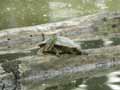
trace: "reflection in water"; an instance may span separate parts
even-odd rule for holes
[[[94,0],[71,0],[67,1],[69,0],[63,0],[59,1],[57,0],[53,0],[55,1],[50,1],[49,4],[49,18],[50,22],[53,21],[63,20],[69,18],[80,16],[88,14],[95,13],[97,10],[98,12],[100,8],[96,8],[98,7],[94,4],[96,4]]]
[[[108,84],[109,87],[113,90],[120,90],[120,85]]]
[[[102,76],[100,77],[96,77],[89,79],[86,83],[88,86],[87,90],[112,90],[104,83],[107,81],[107,77],[106,76]]]
[[[87,90],[87,85],[83,83],[83,84],[80,85],[76,88],[71,90]]]
[[[85,79],[79,79],[75,82],[75,86],[77,87],[73,87],[70,89],[66,89],[69,90],[112,90],[109,88],[110,87],[106,85],[107,77],[105,76],[102,76],[98,77],[88,78],[87,80]],[[62,90],[67,90],[65,89],[60,89]],[[59,89],[55,89],[58,90],[59,90]]]
[[[118,72],[113,72],[109,74],[108,75],[95,77],[89,78],[87,80],[82,78],[71,82],[71,83],[64,85],[60,86],[56,86],[51,88],[44,89],[47,90],[120,90],[120,71],[116,71]],[[59,89],[58,87],[63,87]]]
[[[49,10],[50,10],[49,14],[50,18],[49,16],[50,23],[52,21],[60,20],[63,19],[77,16],[77,14],[81,11],[76,10],[78,9],[73,8],[71,3],[70,3],[65,2],[67,3],[63,2],[58,1],[60,2],[57,1],[55,2],[49,2]]]
[[[96,6],[101,9],[105,9],[108,8],[106,5],[105,1],[107,0],[96,0]]]
[[[108,75],[108,79],[107,83],[113,83],[120,82],[120,76],[119,78],[120,74],[120,71],[116,71],[118,72],[113,72],[109,74]]]
[[[14,12],[10,9],[15,9],[13,8],[8,8],[10,7],[6,8],[10,17],[11,18],[6,19],[8,20],[8,27],[13,27],[17,26],[17,23],[16,20],[17,22],[15,14],[12,13]]]
[[[48,22],[48,16],[47,16],[49,12],[48,1],[49,0],[36,0],[38,1],[30,0],[0,0],[0,23],[1,21],[0,25],[0,29],[6,28],[17,27],[26,26],[39,24]]]
[[[108,79],[108,81],[106,83],[107,87],[108,86],[113,90],[120,90],[120,71],[115,71],[117,72],[113,72],[107,75]]]

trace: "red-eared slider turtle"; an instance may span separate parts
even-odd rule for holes
[[[76,43],[72,40],[66,37],[58,36],[54,36],[50,38],[46,40],[45,40],[39,44],[40,48],[40,51],[43,53],[50,53],[58,55],[63,54],[77,54],[81,55],[82,54],[80,45]]]

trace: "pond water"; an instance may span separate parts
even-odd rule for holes
[[[36,0],[38,1],[32,0],[0,0],[0,29],[8,28],[19,27],[25,26],[36,25],[45,23],[58,21],[63,20],[70,18],[81,16],[98,12],[103,11],[109,10],[114,11],[119,11],[120,7],[119,2],[120,4],[120,0]]]
[[[107,74],[108,75],[97,77],[91,78],[86,81],[84,81],[81,79],[79,79],[68,84],[60,86],[55,86],[45,89],[46,90],[120,90],[120,71],[116,71],[112,72]]]
[[[0,3],[0,29],[10,28],[17,27],[28,26],[42,24],[50,22],[54,22],[64,20],[70,18],[77,17],[81,16],[98,12],[110,11],[120,11],[120,0],[36,0],[1,0]],[[45,89],[48,90],[120,90],[120,71],[116,71],[112,72],[107,74],[107,75],[99,77],[92,78],[86,81],[87,82],[82,82],[82,80],[78,80],[78,81],[71,84],[65,85],[61,88],[54,87]],[[115,45],[119,44],[120,39],[118,38],[114,38],[110,39],[113,40]],[[101,40],[95,43],[98,44],[96,45],[103,43]],[[94,47],[91,40],[91,47]],[[100,47],[102,46],[98,46],[96,47]]]

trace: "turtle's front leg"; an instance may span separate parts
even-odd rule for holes
[[[37,55],[43,56],[44,55],[43,51],[44,53],[43,48],[41,48],[37,51]]]
[[[48,44],[49,44],[48,50],[52,50],[53,49],[55,44],[56,44],[57,39],[56,35],[55,37],[54,35]]]
[[[45,46],[44,51],[51,51],[53,49],[56,42],[57,41],[52,40],[48,42]]]

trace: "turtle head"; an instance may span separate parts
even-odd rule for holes
[[[41,47],[45,46],[45,43],[41,43],[37,46]]]
[[[42,39],[43,42],[45,39],[45,34],[43,33],[41,33]]]

